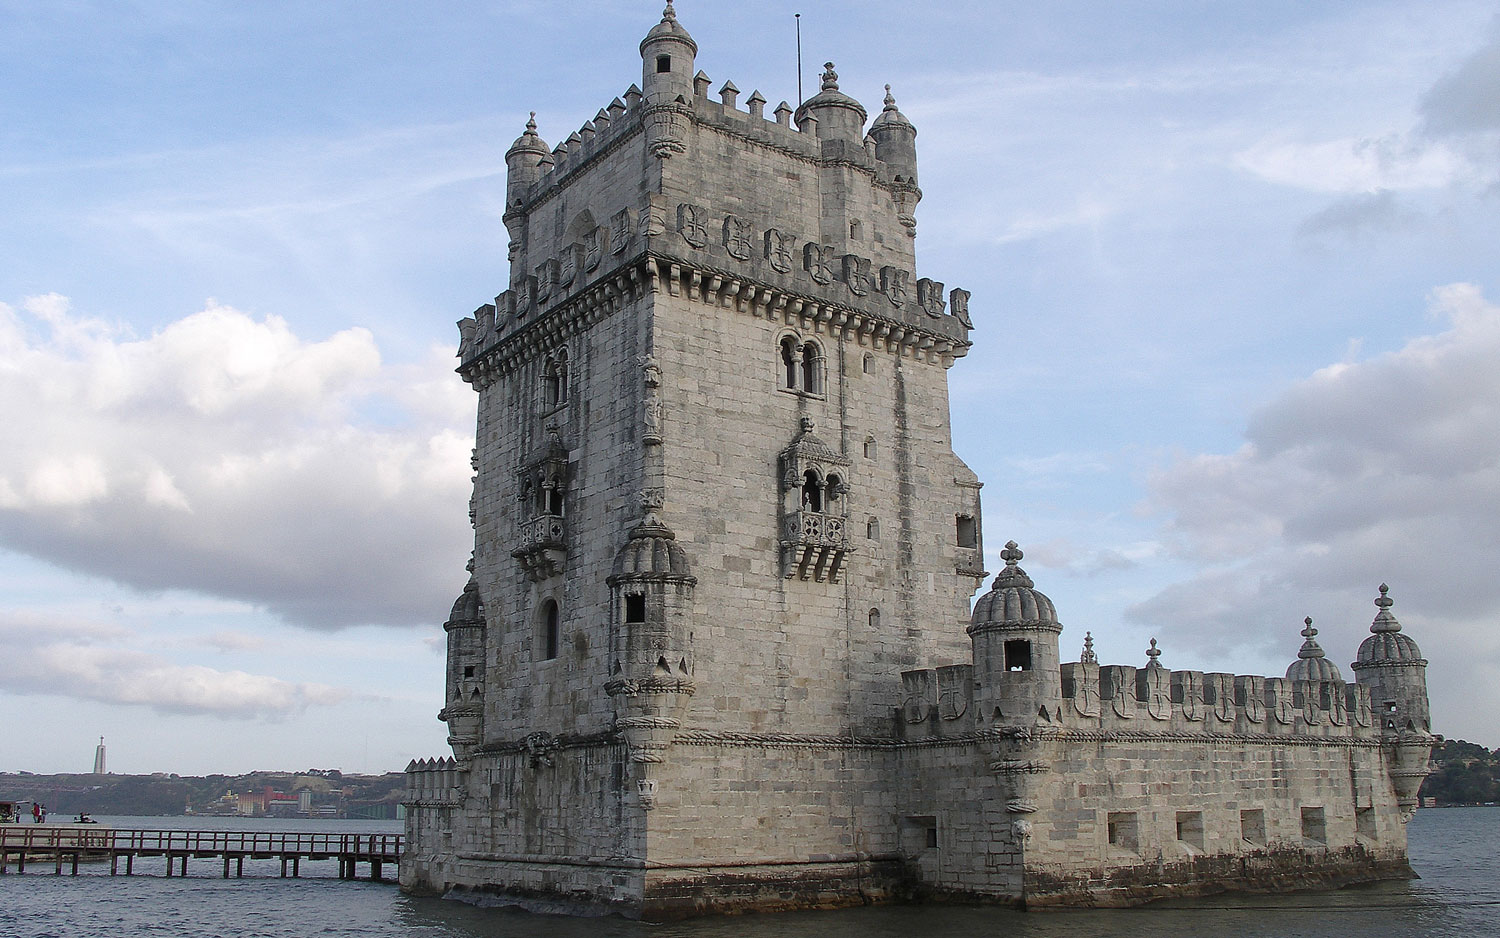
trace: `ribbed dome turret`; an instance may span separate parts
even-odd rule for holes
[[[1342,676],[1337,666],[1327,658],[1324,651],[1314,638],[1319,631],[1312,626],[1313,620],[1309,617],[1304,620],[1305,627],[1301,632],[1305,640],[1298,654],[1298,659],[1289,666],[1286,672],[1286,679],[1294,681],[1343,681]]]
[[[1390,611],[1394,601],[1388,598],[1388,586],[1382,583],[1379,589],[1380,595],[1374,602],[1379,609],[1370,629],[1372,635],[1361,644],[1354,667],[1358,669],[1362,667],[1384,664],[1426,664],[1416,643],[1409,637],[1401,632],[1401,625]]]
[[[616,555],[613,570],[613,577],[671,576],[676,577],[691,577],[691,572],[687,554],[678,543],[672,530],[653,515],[649,516],[633,529],[627,542]]]
[[[909,129],[914,137],[916,133],[916,129],[897,107],[895,99],[891,91],[891,87],[888,83],[885,87],[886,93],[882,112],[878,115],[870,127],[870,131],[873,135],[875,130],[893,126]]]
[[[484,626],[484,606],[479,593],[476,580],[471,577],[453,606],[445,628]]]
[[[648,45],[659,40],[675,40],[690,46],[695,56],[697,51],[697,45],[688,32],[677,20],[672,0],[667,1],[661,21],[651,29],[641,43],[641,50],[644,55]]]
[[[508,150],[505,156],[508,163],[513,156],[530,153],[535,155],[535,162],[539,162],[542,158],[550,155],[550,149],[537,133],[537,125],[535,119],[536,112],[532,111],[526,124],[523,134],[516,139]]]
[[[868,115],[866,111],[858,101],[839,90],[838,79],[833,63],[829,62],[825,66],[820,93],[800,104],[795,113],[795,119],[800,128],[805,117],[810,114],[818,121],[818,136],[824,138],[844,138],[859,144],[863,138],[863,127]]]
[[[970,631],[983,627],[1017,627],[1038,628],[1060,632],[1061,626],[1058,622],[1054,605],[1049,598],[1035,588],[1032,580],[1018,564],[1024,556],[1015,541],[1009,541],[1000,553],[1006,567],[995,576],[991,590],[978,599],[973,612]]]

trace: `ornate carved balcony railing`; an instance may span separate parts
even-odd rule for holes
[[[845,555],[851,550],[848,539],[847,517],[805,510],[784,513],[781,536],[782,558],[785,577],[837,582]]]
[[[559,515],[545,514],[536,517],[520,525],[520,543],[512,552],[512,556],[518,559],[529,577],[537,582],[563,572],[566,555],[566,531],[563,517]]]

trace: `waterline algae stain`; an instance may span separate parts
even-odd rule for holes
[[[308,868],[300,880],[277,879],[273,864],[248,879],[224,881],[206,867],[184,879],[159,876],[109,877],[106,865],[85,866],[78,877],[36,873],[0,876],[0,934],[8,938],[103,935],[113,938],[158,938],[163,935],[286,938],[316,936],[372,938],[718,938],[911,938],[939,934],[951,938],[991,938],[998,934],[1022,934],[1030,938],[1085,938],[1149,934],[1163,938],[1432,938],[1493,935],[1500,906],[1500,808],[1453,808],[1421,811],[1410,824],[1410,852],[1423,878],[1327,892],[1277,896],[1226,896],[1158,903],[1133,911],[1065,911],[1028,915],[997,907],[887,906],[832,912],[700,919],[657,926],[614,918],[587,920],[536,915],[401,895],[393,885],[337,880],[334,865]],[[174,819],[114,819],[120,826],[159,827]]]

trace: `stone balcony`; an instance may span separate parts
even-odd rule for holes
[[[781,541],[784,576],[788,578],[812,579],[818,582],[837,582],[845,556],[850,550],[846,517],[806,510],[784,513],[783,518]]]
[[[566,558],[566,530],[563,515],[542,514],[520,525],[520,543],[511,553],[521,564],[530,579],[540,581],[559,574],[563,571]]]

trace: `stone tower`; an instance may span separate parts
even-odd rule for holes
[[[471,578],[450,612],[444,709],[452,755],[409,766],[403,888],[561,911],[602,909],[657,918],[716,911],[845,905],[919,894],[1037,903],[1125,904],[1165,895],[1309,881],[1331,884],[1407,875],[1404,830],[1429,745],[1422,660],[1383,607],[1351,686],[1311,651],[1288,679],[1168,669],[1153,639],[1146,666],[1100,665],[1087,640],[1082,661],[1060,663],[1058,614],[1007,544],[991,590],[968,608],[984,577],[979,481],[951,449],[947,372],[970,348],[969,293],[916,274],[917,132],[889,91],[873,123],[828,62],[818,93],[795,109],[711,80],[698,66],[698,47],[670,4],[640,44],[643,77],[549,150],[533,116],[505,155],[508,288],[460,322],[459,372],[478,394]],[[1389,727],[1374,722],[1371,697],[1392,708]]]
[[[946,371],[968,349],[967,293],[915,275],[916,131],[890,97],[867,137],[865,108],[842,91],[831,63],[815,98],[768,113],[758,91],[742,106],[732,82],[712,96],[693,41],[670,3],[641,43],[642,79],[550,151],[532,119],[506,154],[510,288],[461,324],[460,372],[478,393],[473,578],[449,618],[448,721],[457,789],[441,792],[447,816],[414,836],[435,845],[431,879],[545,890],[547,863],[578,863],[581,855],[622,858],[588,898],[636,911],[684,874],[657,871],[710,856],[727,864],[776,853],[814,803],[847,815],[853,795],[829,793],[839,769],[785,772],[784,791],[751,832],[713,819],[743,814],[744,789],[764,782],[766,748],[887,732],[902,695],[899,671],[927,661],[968,662],[967,604],[983,577],[978,479],[950,450]],[[859,831],[825,821],[804,852],[847,859],[809,865],[810,881],[859,876]],[[535,860],[457,859],[482,854]]]

